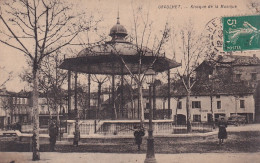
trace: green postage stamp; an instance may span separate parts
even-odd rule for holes
[[[224,51],[234,51],[253,50],[260,49],[260,15],[255,15],[251,16],[246,16],[228,17],[224,17],[222,18],[223,28],[223,37],[224,41],[223,46]]]

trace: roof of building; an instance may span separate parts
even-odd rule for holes
[[[245,56],[231,55],[227,55],[225,56],[219,56],[217,62],[218,63],[232,63],[232,65],[236,66],[253,65],[260,65],[260,59],[254,55],[253,57],[249,56]]]
[[[260,60],[255,54],[252,58],[252,56],[245,56],[231,55],[227,55],[221,56],[220,54],[216,59],[212,60],[206,60],[201,63],[196,69],[195,71],[198,71],[202,66],[215,67],[215,66],[218,67],[225,66],[223,67],[238,66],[260,66]]]
[[[194,96],[200,96],[219,95],[243,95],[254,94],[255,90],[255,88],[245,82],[235,82],[225,83],[218,81],[214,81],[211,83],[205,83],[207,82],[201,83],[195,83],[191,90],[191,95]],[[171,88],[170,92],[171,96],[175,97],[182,96],[186,96],[187,94],[185,87],[181,81],[177,81],[179,82],[171,83]],[[156,91],[157,96],[162,97],[167,97],[168,95],[168,86],[169,85],[165,84],[157,88]]]
[[[5,89],[0,89],[0,96],[8,96],[13,97],[28,98],[31,94],[32,93],[22,90],[19,92],[15,92],[9,91]]]

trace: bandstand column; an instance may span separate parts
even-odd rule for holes
[[[121,116],[123,119],[124,115],[124,105],[123,107],[124,99],[124,90],[123,89],[124,85],[124,81],[123,68],[123,63],[121,66],[121,74],[122,72],[121,77],[121,91],[120,89],[121,93],[120,91],[121,95]]]
[[[153,83],[153,119],[156,119],[156,85],[157,84]]]
[[[88,74],[88,110],[92,109],[90,107],[91,93],[91,74]],[[86,115],[85,116],[86,118]]]
[[[75,89],[74,87],[75,91],[74,89],[75,93],[74,97],[75,115],[76,113],[75,118],[75,129],[74,140],[76,141],[78,139],[78,135],[80,135],[79,124],[78,126],[79,117],[77,105],[77,81],[78,75],[76,71],[75,74]]]
[[[74,99],[74,103],[75,109],[74,107],[75,111],[75,117],[77,121],[78,117],[78,113],[77,102],[77,81],[78,75],[76,71],[75,74],[75,86],[74,90],[75,88],[74,92],[75,91]]]
[[[171,115],[170,117],[171,111],[170,113],[171,109],[170,102],[171,97],[170,92],[171,87],[170,86],[170,69],[168,69],[168,119],[170,119]]]
[[[70,113],[71,115],[71,72],[69,69],[68,74],[68,116],[67,116],[70,120],[71,116]]]
[[[116,114],[115,101],[115,91],[114,93],[115,87],[115,75],[112,75],[112,89],[111,87],[112,91],[112,113],[113,111],[112,115],[112,119],[116,119],[117,115],[116,117],[117,112]]]
[[[101,108],[101,98],[100,100],[101,92],[101,87],[102,83],[100,81],[98,84],[98,106],[96,114],[96,120],[98,120],[100,118],[99,115]]]

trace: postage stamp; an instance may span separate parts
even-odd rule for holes
[[[223,39],[224,41],[223,46],[223,50],[226,51],[234,51],[253,50],[260,49],[260,15],[253,15],[251,16],[246,16],[228,17],[224,17],[222,18],[223,30]]]

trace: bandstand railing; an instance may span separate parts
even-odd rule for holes
[[[95,134],[94,130],[95,132],[95,125],[94,120],[82,120],[80,121],[79,122],[80,134],[83,135],[99,134],[100,135],[132,135],[134,130],[134,126],[140,124],[140,120],[103,120],[97,121],[96,132]],[[176,125],[172,123],[172,120],[154,120],[153,123],[153,127],[154,131],[153,131],[155,135],[170,134],[187,133],[186,129],[186,125]],[[199,123],[192,123],[192,128],[193,132],[209,132],[213,130],[212,126],[211,124]],[[75,129],[75,121],[73,120],[68,120],[68,135],[73,135],[73,133]],[[148,127],[148,122],[149,121],[145,120],[144,125],[145,130],[147,133]]]

